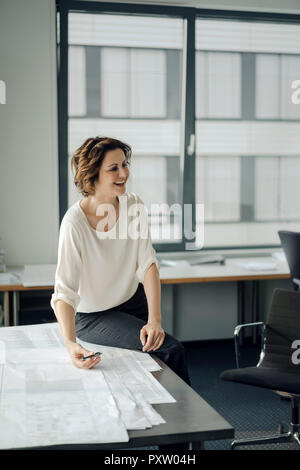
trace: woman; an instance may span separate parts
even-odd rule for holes
[[[189,383],[184,349],[180,342],[164,332],[162,328],[161,309],[161,292],[157,258],[151,243],[149,231],[147,237],[116,236],[117,229],[122,232],[123,227],[132,224],[132,215],[136,206],[143,207],[142,202],[134,193],[126,193],[126,183],[129,177],[129,167],[131,156],[131,148],[120,140],[104,137],[88,138],[72,157],[72,165],[75,170],[75,184],[84,197],[68,209],[61,223],[59,240],[57,269],[55,279],[55,290],[51,300],[51,305],[59,322],[65,344],[74,365],[81,368],[93,368],[101,359],[93,357],[85,360],[83,358],[92,354],[76,342],[76,338],[95,344],[138,350],[154,354],[160,358],[184,380]]]

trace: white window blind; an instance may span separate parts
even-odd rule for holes
[[[69,47],[69,69],[68,88],[68,96],[69,116],[86,116],[86,85],[85,72],[86,68],[85,53],[85,48],[78,46],[80,47]]]
[[[166,60],[165,51],[140,49],[112,48],[102,48],[101,53],[101,112],[104,117],[126,117],[134,118],[138,117],[155,118],[161,118],[166,117]]]
[[[241,114],[241,67],[240,54],[236,53],[199,52],[199,50],[196,55],[196,116],[199,118],[239,118]]]
[[[281,79],[280,66],[280,56],[273,54],[258,54],[256,57],[256,97],[255,101],[256,105],[256,117],[263,119],[273,118],[271,119],[279,118],[280,114],[280,106],[281,84],[280,77]]]

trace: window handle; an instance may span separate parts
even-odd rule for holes
[[[189,144],[187,148],[187,154],[190,156],[194,154],[195,150],[195,134],[191,134],[190,136],[190,140]]]

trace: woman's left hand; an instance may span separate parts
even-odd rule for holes
[[[143,346],[143,352],[147,352],[154,351],[158,350],[162,345],[164,341],[165,337],[165,333],[162,328],[160,323],[152,322],[148,322],[140,331],[140,339]]]

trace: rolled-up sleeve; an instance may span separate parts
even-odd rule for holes
[[[72,223],[63,220],[61,224],[59,237],[57,269],[55,275],[55,288],[50,303],[55,313],[55,305],[58,300],[62,300],[73,307],[75,313],[76,313],[80,298],[78,292],[81,268],[82,260],[81,262],[80,236]]]
[[[152,243],[149,226],[147,225],[146,231],[147,237],[143,237],[139,238],[138,243],[139,243],[138,250],[137,270],[136,273],[138,280],[143,284],[145,274],[149,267],[154,263],[159,271],[160,266],[156,256],[156,252],[152,245]],[[138,196],[138,203],[143,205],[143,203]]]

